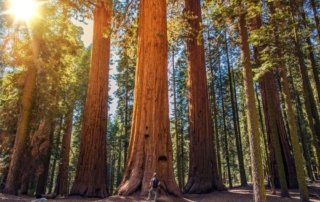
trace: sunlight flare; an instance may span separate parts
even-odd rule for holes
[[[12,13],[15,17],[15,21],[23,20],[25,21],[29,21],[31,17],[35,16],[36,14],[36,8],[38,4],[33,0],[11,0],[10,4],[10,8],[9,13]]]

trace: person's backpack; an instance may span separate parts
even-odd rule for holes
[[[158,186],[158,184],[159,180],[155,177],[153,178],[152,179],[152,186],[153,188],[157,188]]]

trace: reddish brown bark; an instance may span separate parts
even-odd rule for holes
[[[270,152],[270,155],[275,155],[273,141],[272,142],[270,119],[269,121],[270,111],[268,108],[269,104],[267,100],[268,96],[271,96],[272,100],[272,106],[274,106],[273,113],[275,114],[275,118],[277,126],[277,135],[279,136],[282,155],[283,155],[286,178],[289,188],[297,188],[298,186],[296,172],[287,134],[286,132],[282,114],[280,108],[280,104],[277,92],[276,83],[275,77],[272,72],[268,72],[263,76],[265,81],[260,81],[260,90],[262,91],[261,95],[265,117],[266,126],[268,135],[268,139]],[[261,28],[261,18],[257,15],[252,21],[252,30]],[[270,163],[275,165],[271,165],[273,176],[278,176],[276,165],[275,156],[270,156]],[[259,60],[260,54],[259,47],[254,47],[254,56],[257,66],[261,65]],[[279,178],[274,179],[276,186],[280,186],[278,182],[279,182]],[[264,85],[268,85],[269,89],[269,95],[266,94],[266,86]]]
[[[11,160],[6,184],[3,193],[9,194],[13,194],[17,195],[20,181],[21,172],[21,168],[23,161],[23,157],[26,151],[28,128],[31,112],[33,95],[35,87],[36,78],[38,61],[37,60],[39,56],[40,38],[34,35],[32,42],[32,47],[34,60],[35,64],[28,67],[25,80],[25,84],[24,88],[21,102],[20,107],[20,114],[18,119],[17,130],[15,141],[13,149],[13,152],[11,156]]]
[[[170,133],[168,92],[167,59],[167,32],[166,9],[166,0],[140,0],[139,17],[138,48],[138,56],[136,72],[135,85],[134,102],[130,142],[128,152],[128,159],[123,179],[115,193],[121,195],[129,195],[136,191],[145,196],[150,188],[150,181],[154,172],[156,172],[161,184],[160,187],[161,193],[167,193],[179,196],[181,195],[180,191],[175,181],[173,169],[173,154]]]
[[[188,21],[194,32],[187,41],[188,61],[188,80],[189,116],[190,154],[189,179],[184,189],[184,193],[204,193],[209,192],[215,189],[220,190],[225,190],[226,188],[223,184],[219,176],[218,171],[217,160],[212,137],[213,132],[211,115],[210,113],[208,99],[207,82],[205,66],[205,56],[204,52],[203,39],[201,35],[201,29],[200,25],[202,21],[201,16],[201,9],[200,0],[186,0],[185,2],[186,16],[194,15],[198,17],[194,18],[189,18]]]
[[[112,4],[110,0],[105,3],[97,4],[94,13],[94,23],[93,38],[91,62],[85,109],[84,110],[84,118],[82,128],[82,135],[80,145],[80,149],[75,179],[72,189],[70,194],[92,197],[99,197],[104,198],[108,196],[108,193],[106,181],[106,137],[108,90],[109,64],[110,52],[110,38],[108,35],[108,30],[110,29],[110,25],[112,9]]]

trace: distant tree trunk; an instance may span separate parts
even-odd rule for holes
[[[28,132],[28,128],[31,112],[35,87],[36,83],[37,68],[39,61],[37,61],[39,57],[40,47],[40,38],[34,34],[32,41],[32,48],[33,54],[34,62],[35,63],[28,67],[25,79],[24,86],[20,108],[20,112],[17,125],[17,129],[13,151],[12,155],[6,184],[3,193],[17,195],[21,177],[21,167],[23,163],[23,157],[26,151],[27,140]]]
[[[110,181],[110,194],[113,194],[114,188],[114,182],[115,178],[114,180],[115,172],[115,167],[114,169],[115,165],[115,160],[116,162],[115,157],[116,156],[112,156],[111,159],[110,169],[109,170],[111,178]]]
[[[183,126],[179,126],[181,127],[181,142],[180,146],[181,160],[182,160],[181,163],[181,169],[182,181],[182,185],[185,185],[185,174],[186,172],[184,160],[185,157],[184,152],[184,143],[183,145],[184,139],[184,135]]]
[[[109,63],[110,53],[110,36],[106,36],[107,32],[111,25],[112,0],[96,5],[94,12],[94,26],[93,35],[92,54],[88,86],[84,115],[84,119],[82,127],[82,133],[79,156],[74,184],[73,185],[70,194],[91,197],[99,197],[103,198],[108,197],[106,169],[106,150],[107,114],[108,92]]]
[[[62,149],[61,156],[62,156],[59,168],[58,175],[56,181],[55,193],[58,195],[63,196],[68,196],[69,192],[69,186],[68,188],[69,182],[68,170],[69,164],[69,157],[71,140],[72,130],[73,109],[73,106],[67,105],[68,107],[68,111],[66,115],[66,118],[64,132],[62,140]]]
[[[254,94],[253,80],[252,69],[250,58],[250,52],[248,40],[248,34],[245,21],[246,15],[244,11],[244,6],[241,0],[238,0],[240,13],[239,20],[239,29],[241,40],[241,45],[240,43],[242,58],[242,62],[244,83],[246,102],[247,112],[248,132],[250,144],[250,148],[253,182],[253,188],[254,192],[253,197],[253,201],[266,201],[266,197],[264,185],[263,171],[262,164],[260,142],[260,138],[258,126],[258,118],[257,111]]]
[[[25,155],[24,158],[26,159],[24,165],[22,169],[23,172],[21,182],[20,192],[22,195],[26,195],[28,194],[29,186],[30,181],[34,175],[36,171],[36,163],[34,162],[34,158],[31,154],[31,147],[29,146],[28,150]]]
[[[122,181],[116,190],[114,194],[125,195],[129,195],[136,191],[140,191],[141,195],[146,195],[150,187],[150,181],[155,171],[161,183],[160,187],[161,193],[166,193],[181,196],[179,188],[175,181],[173,167],[173,155],[170,131],[169,115],[167,63],[167,39],[166,4],[166,0],[141,0],[139,11],[138,50],[138,55],[136,71],[134,102],[132,120],[132,125],[128,153],[128,158],[126,167]]]
[[[212,98],[213,108],[212,106],[213,114],[214,127],[213,131],[214,133],[213,135],[214,145],[216,149],[216,155],[218,170],[218,174],[221,180],[222,173],[221,175],[221,165],[220,148],[218,130],[218,125],[217,112],[216,95],[214,82],[214,78],[213,65],[211,60],[212,58],[211,51],[209,51],[210,56],[209,57],[209,63],[211,78],[211,90]],[[210,42],[208,45],[209,46],[209,50],[211,50],[210,46]]]
[[[239,136],[239,146],[241,150],[240,157],[242,160],[243,161],[244,161],[243,159],[242,142],[240,125],[239,114],[238,115],[239,111],[238,102],[236,88],[236,84],[235,84],[236,82],[234,74],[234,71],[231,71],[232,75],[233,85],[234,92],[233,97],[235,104],[235,114],[236,118],[235,119],[237,123],[238,132]],[[244,168],[244,162],[243,163],[243,170]],[[245,179],[246,181],[246,185],[247,183],[247,179]]]
[[[54,154],[53,158],[53,162],[52,164],[51,175],[48,189],[48,193],[52,193],[52,191],[54,179],[56,167],[57,158]],[[57,148],[59,144],[60,146],[61,133],[62,129],[61,131],[63,119],[63,117],[60,117],[59,127],[58,134],[56,140],[56,148]]]
[[[118,154],[117,165],[116,176],[117,176],[116,180],[116,184],[119,184],[121,181],[121,177],[120,179],[121,173],[121,164],[122,148],[122,143],[121,138],[118,138],[118,149],[117,156]]]
[[[233,121],[236,144],[237,154],[239,166],[240,176],[240,180],[241,186],[243,186],[247,185],[246,177],[245,173],[244,164],[242,153],[242,149],[240,141],[241,137],[238,129],[236,117],[236,108],[235,104],[236,100],[234,100],[234,94],[233,83],[229,58],[229,52],[228,47],[227,34],[225,30],[225,41],[227,62],[228,72],[229,83],[231,102],[232,109]]]
[[[127,65],[125,75],[126,80],[125,95],[125,122],[124,127],[125,131],[124,148],[124,155],[123,164],[123,168],[125,168],[126,163],[127,159],[128,147],[129,138],[128,129],[128,67]]]
[[[174,106],[173,104],[174,110],[174,124],[175,134],[176,152],[177,169],[178,177],[178,183],[180,190],[181,190],[183,186],[182,182],[182,178],[181,165],[180,152],[179,140],[178,125],[177,107],[176,104],[176,86],[175,73],[174,54],[174,48],[172,48],[172,66],[173,90],[173,98]]]
[[[230,157],[228,145],[228,136],[226,122],[226,118],[224,106],[224,98],[222,88],[222,77],[221,68],[219,64],[220,85],[220,94],[221,100],[222,116],[224,136],[224,140],[226,156],[226,162],[227,166],[228,178],[229,188],[233,188],[232,181],[230,166]]]
[[[183,188],[185,193],[206,193],[215,189],[220,190],[225,190],[226,188],[223,184],[219,176],[218,171],[216,153],[212,139],[212,121],[209,107],[207,85],[203,39],[200,34],[201,29],[200,25],[202,21],[201,16],[201,11],[200,0],[185,0],[185,5],[186,15],[196,15],[197,18],[188,19],[189,24],[193,28],[194,34],[187,40],[188,62],[188,82],[189,114],[190,155],[189,174],[187,185]]]
[[[53,140],[53,136],[54,132],[52,125],[51,128],[48,132],[48,134],[44,134],[48,137],[49,143],[45,151],[42,152],[43,155],[40,158],[41,163],[43,164],[44,168],[43,172],[39,175],[38,180],[38,182],[36,190],[36,195],[38,195],[45,194],[48,176],[50,163],[51,155],[51,148],[50,146]],[[49,119],[46,119],[47,123],[48,126],[52,124],[51,122],[51,118],[47,118]]]

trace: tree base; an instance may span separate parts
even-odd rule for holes
[[[227,189],[225,185],[218,183],[216,185],[214,184],[210,181],[203,179],[193,180],[195,179],[189,179],[189,180],[185,187],[184,188],[183,194],[202,194],[209,193],[215,190],[220,191],[227,191]]]

